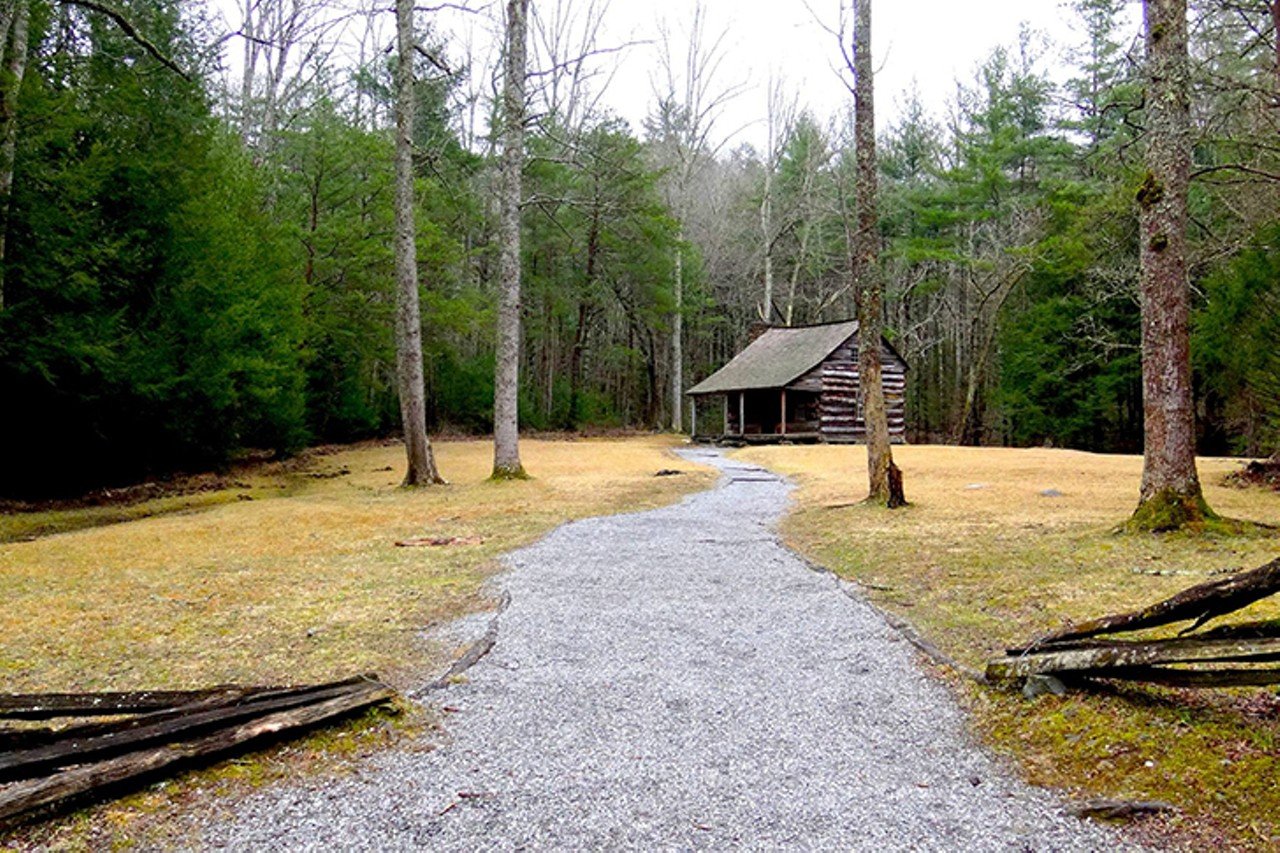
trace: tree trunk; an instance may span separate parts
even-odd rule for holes
[[[565,427],[570,430],[577,430],[580,420],[582,358],[586,343],[586,336],[589,313],[585,300],[579,306],[574,338],[570,352],[569,375],[569,396],[565,423]]]
[[[507,0],[503,95],[501,112],[502,130],[499,279],[500,293],[495,378],[494,435],[494,465],[492,475],[495,479],[522,478],[526,476],[519,457],[518,399],[519,389],[521,257],[521,218],[522,172],[524,164],[524,134],[526,67],[526,18],[529,0]]]
[[[1270,7],[1273,29],[1275,61],[1274,66],[1276,78],[1275,104],[1280,107],[1280,0],[1272,0]]]
[[[581,418],[581,404],[582,364],[584,352],[587,344],[588,330],[593,313],[587,303],[587,296],[579,305],[577,322],[570,358],[570,391],[567,418],[568,429],[577,430]],[[596,281],[598,260],[600,249],[600,209],[598,195],[592,213],[588,236],[585,269],[586,290],[588,294],[594,293]]]
[[[984,336],[980,348],[968,354],[967,379],[965,385],[965,396],[961,413],[953,438],[954,443],[965,446],[979,446],[982,438],[982,417],[979,396],[988,362],[993,348],[998,327],[997,320],[1003,300],[996,307],[991,323]]]
[[[435,463],[425,424],[425,396],[417,267],[412,146],[415,105],[413,71],[414,43],[413,0],[396,0],[398,56],[396,73],[395,220],[395,261],[397,281],[396,333],[398,390],[408,465],[403,485],[411,486],[443,483]]]
[[[677,245],[674,269],[674,306],[671,349],[672,357],[671,377],[672,411],[671,430],[679,433],[683,428],[682,406],[683,386],[683,361],[682,342],[683,320],[683,256],[681,247]],[[677,241],[682,244],[684,237],[682,227]]]
[[[813,223],[806,221],[802,227],[798,248],[792,267],[789,283],[788,293],[784,317],[784,322],[787,327],[793,326],[794,311],[798,282],[802,267],[805,261]]]
[[[871,51],[871,0],[856,0],[854,41],[856,181],[857,230],[853,262],[853,276],[857,294],[859,329],[859,385],[866,436],[869,484],[868,501],[884,504],[891,508],[905,505],[900,473],[891,478],[890,471],[894,469],[882,381],[880,355],[882,332],[882,286],[879,265],[877,190],[878,184],[875,143],[873,70]]]
[[[7,238],[16,156],[17,130],[17,105],[27,65],[30,0],[10,0],[13,4],[4,21],[6,38],[0,39],[0,55],[3,59],[3,79],[0,83],[0,311],[4,311],[7,252]]]
[[[1195,435],[1189,347],[1189,291],[1185,253],[1189,174],[1191,162],[1186,0],[1144,0],[1147,55],[1147,119],[1146,176],[1137,195],[1140,218],[1140,272],[1144,409],[1144,464],[1139,505],[1129,523],[1135,530],[1172,530],[1213,516],[1203,498],[1195,464]]]
[[[760,209],[760,219],[763,255],[763,299],[760,314],[761,320],[766,323],[773,323],[773,245],[772,202],[773,164],[771,160],[766,163],[764,179],[763,196]],[[768,156],[772,157],[773,142],[771,138]]]
[[[19,6],[26,5],[19,0],[4,0],[0,5],[0,60],[6,59],[8,55],[9,34],[13,23],[19,11]]]
[[[660,402],[662,391],[659,379],[658,362],[660,345],[651,328],[646,326],[637,328],[637,335],[640,339],[645,361],[646,378],[645,415],[644,422],[655,430],[661,429]],[[639,321],[633,317],[632,323],[639,326]]]
[[[251,143],[253,124],[253,93],[258,53],[260,49],[256,31],[257,20],[255,14],[257,4],[252,0],[245,0],[241,32],[244,44],[243,48],[240,114],[240,136],[246,147]]]

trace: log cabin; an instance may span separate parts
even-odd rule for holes
[[[687,391],[692,401],[694,440],[757,443],[797,442],[856,443],[865,441],[865,426],[859,405],[858,324],[855,320],[795,327],[756,326],[748,346],[720,369]],[[905,442],[905,396],[906,362],[887,340],[882,339],[880,358],[891,442]]]

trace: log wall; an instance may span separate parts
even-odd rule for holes
[[[794,387],[820,376],[822,394],[820,407],[821,433],[825,441],[833,443],[853,443],[865,440],[865,424],[858,404],[859,384],[858,351],[855,339],[851,339],[840,346],[817,367],[801,378]],[[881,345],[882,381],[887,409],[890,438],[893,443],[902,443],[905,439],[905,381],[906,365],[889,347]]]

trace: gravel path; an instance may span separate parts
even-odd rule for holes
[[[1021,783],[976,748],[965,732],[961,714],[944,689],[918,671],[912,649],[868,606],[841,591],[834,577],[813,571],[778,543],[771,529],[786,507],[788,486],[768,473],[702,450],[688,456],[717,465],[726,473],[717,487],[664,510],[571,523],[508,559],[512,569],[499,580],[511,596],[492,652],[468,672],[468,680],[427,697],[447,706],[448,742],[436,751],[395,750],[375,756],[353,777],[262,793],[240,804],[232,820],[207,827],[204,844],[239,849],[675,849],[1112,850],[1122,846],[1118,835],[1062,814],[1056,797]]]

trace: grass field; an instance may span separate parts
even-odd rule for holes
[[[1112,531],[1135,507],[1142,459],[1047,449],[985,449],[920,446],[894,448],[912,507],[892,512],[851,503],[866,495],[865,447],[807,446],[747,449],[736,455],[790,476],[800,486],[783,532],[792,546],[848,578],[858,580],[874,602],[909,619],[926,636],[959,661],[978,667],[1006,646],[1063,623],[1147,604],[1222,572],[1261,565],[1280,554],[1280,538],[1268,535],[1214,537],[1118,535]],[[1170,800],[1185,813],[1152,828],[1186,844],[1275,849],[1280,836],[1280,703],[1273,692],[1258,690],[1203,692],[1137,688],[1035,700],[961,686],[983,734],[998,750],[1016,756],[1032,781],[1097,795]],[[1280,523],[1280,495],[1269,491],[1222,487],[1223,476],[1239,468],[1237,460],[1205,459],[1199,465],[1209,504],[1224,515],[1272,524]],[[1231,618],[1280,617],[1280,604],[1261,602]]]
[[[403,672],[436,665],[454,650],[425,648],[419,636],[423,627],[486,607],[480,587],[496,568],[495,556],[519,546],[569,519],[660,505],[709,483],[711,475],[671,455],[667,438],[522,442],[522,455],[533,480],[490,483],[491,445],[486,442],[448,442],[436,446],[440,465],[451,486],[413,490],[396,489],[404,467],[400,446],[365,446],[319,457],[312,469],[244,478],[228,500],[219,492],[200,496],[206,507],[0,546],[0,682],[8,692],[195,687],[226,682],[291,683],[376,671],[395,681]],[[482,538],[482,544],[402,548],[395,541],[425,535]],[[653,477],[661,467],[687,471],[684,476]]]

